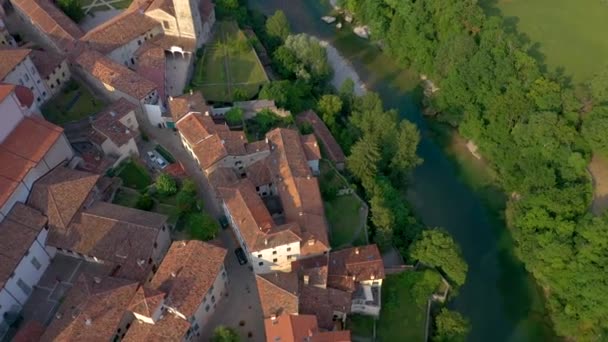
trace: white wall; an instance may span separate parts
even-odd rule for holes
[[[15,95],[13,93],[0,103],[0,113],[2,113],[2,123],[0,126],[0,142],[4,141],[4,140],[13,130],[25,116],[25,114],[22,110]]]
[[[144,110],[150,124],[156,127],[160,124],[161,124],[163,128],[165,126],[165,122],[162,116],[162,111],[160,106],[159,105],[155,105],[145,104],[144,106]]]
[[[319,169],[319,160],[317,159],[315,160],[310,160],[309,159],[308,164],[311,169],[312,173],[316,175],[319,174],[320,170]]]
[[[206,294],[193,317],[194,318],[191,324],[191,340],[196,340],[205,325],[213,314],[220,302],[222,298],[226,295],[228,278],[227,271],[223,265],[221,270],[215,279],[213,285],[213,290]],[[215,299],[215,302],[212,301],[212,295]],[[210,309],[207,311],[207,307]]]
[[[23,183],[19,183],[18,187],[17,187],[9,198],[0,210],[0,218],[3,219],[11,210],[15,203],[20,202],[25,203],[27,199],[29,194],[29,190],[27,188]]]
[[[59,138],[51,148],[46,154],[43,160],[47,165],[51,169],[63,162],[67,160],[71,160],[74,155],[72,148],[64,134],[61,134]]]
[[[58,94],[63,87],[71,77],[71,73],[69,69],[66,61],[64,60],[51,74],[47,76],[45,80],[47,87],[53,95]]]
[[[132,40],[128,43],[110,52],[108,55],[111,59],[118,63],[128,67],[133,67],[135,64],[135,53],[140,46],[144,43],[146,37],[150,39],[162,33],[160,26],[156,26],[151,30],[148,31],[144,34]]]
[[[4,78],[4,82],[14,84],[26,86],[34,93],[35,102],[40,105],[51,97],[51,92],[46,87],[46,83],[42,81],[40,76],[29,56],[20,63]]]
[[[120,119],[119,121],[124,125],[134,132],[138,132],[139,130],[139,125],[134,111],[131,111]]]
[[[128,142],[118,147],[111,139],[107,139],[101,144],[101,148],[104,154],[119,157],[114,164],[116,166],[123,160],[131,156],[139,156],[139,151],[136,144],[134,139],[132,137]]]
[[[297,260],[300,254],[300,242],[298,241],[292,243],[271,248],[252,252],[251,254],[251,258],[255,273],[266,273],[280,269],[290,269],[291,265],[291,262]]]

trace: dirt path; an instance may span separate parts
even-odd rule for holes
[[[592,214],[599,215],[608,207],[608,159],[597,155],[594,155],[588,168],[593,180],[594,197],[591,208]]]

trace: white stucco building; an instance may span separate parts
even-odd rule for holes
[[[30,57],[32,50],[16,48],[17,49],[0,49],[0,82],[24,86],[30,89],[34,95],[35,102],[39,105],[47,101],[51,96],[51,92],[47,86]]]

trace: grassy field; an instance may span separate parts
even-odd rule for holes
[[[139,190],[143,190],[152,183],[151,177],[143,165],[141,165],[131,160],[129,160],[117,168],[116,175],[123,180],[123,185],[127,187]]]
[[[119,189],[115,195],[114,198],[113,203],[116,204],[127,207],[134,208],[137,202],[139,195],[140,194],[135,194],[125,190]]]
[[[371,339],[373,336],[373,332],[374,318],[367,316],[355,314],[356,315],[349,315],[347,321],[347,327],[351,332],[352,335],[362,338],[367,338]]]
[[[212,42],[205,49],[203,57],[197,61],[192,82],[193,87],[201,90],[207,100],[219,102],[228,102],[241,99],[250,99],[256,95],[261,85],[268,81],[265,71],[259,62],[253,48],[243,33],[234,22],[218,22],[215,26],[215,32]]]
[[[587,80],[597,72],[599,68],[608,63],[608,42],[605,37],[608,30],[608,1],[599,0],[481,0],[481,4],[489,15],[501,15],[506,18],[508,28],[516,27],[518,31],[527,35],[533,43],[538,43],[538,52],[536,56],[552,70],[561,67],[565,68],[565,74],[572,76],[574,82],[582,82]]]
[[[390,275],[384,280],[382,290],[382,308],[377,326],[377,333],[378,341],[423,341],[425,334],[426,313],[427,307],[427,301],[432,293],[437,289],[441,281],[439,275],[434,271],[413,271],[394,275]]]
[[[92,94],[84,87],[74,82],[73,85],[68,84],[62,91],[49,101],[42,107],[42,112],[45,118],[51,122],[60,125],[85,118],[101,110],[104,106],[104,102],[98,99],[94,98]]]
[[[358,243],[360,235],[364,234],[364,230],[357,232],[361,224],[360,219],[360,212],[361,204],[358,198],[354,195],[347,195],[343,196],[340,196],[330,201],[325,201],[325,212],[331,228],[330,240],[332,248],[350,244],[355,238]]]

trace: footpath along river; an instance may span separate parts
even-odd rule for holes
[[[420,92],[417,76],[397,65],[372,44],[352,34],[352,28],[346,26],[339,30],[334,26],[324,23],[320,18],[330,10],[318,0],[249,0],[249,5],[269,15],[279,8],[284,11],[294,32],[311,34],[333,45],[352,65],[367,89],[379,93],[387,108],[396,108],[403,117],[417,124],[421,132],[422,137],[418,152],[425,162],[416,169],[410,182],[408,199],[415,213],[426,225],[443,227],[451,233],[460,245],[469,267],[467,281],[449,307],[463,313],[471,320],[472,326],[469,341],[542,341],[553,340],[554,336],[548,324],[540,291],[521,263],[513,254],[513,243],[499,211],[490,208],[484,198],[462,180],[461,170],[436,139],[420,109]]]

